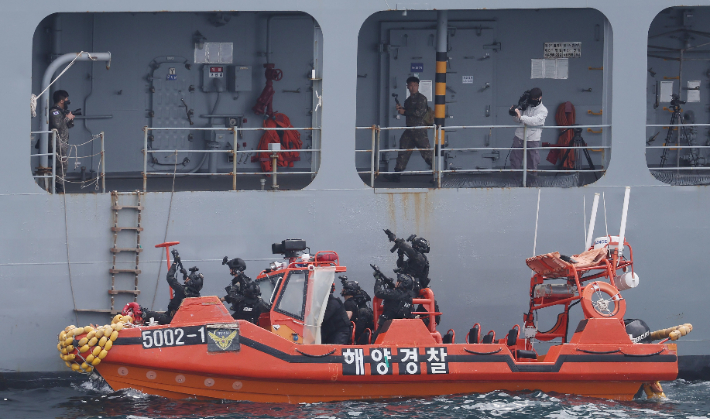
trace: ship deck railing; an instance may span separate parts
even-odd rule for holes
[[[372,130],[371,149],[358,149],[355,153],[371,153],[370,166],[370,171],[358,171],[358,174],[370,174],[370,185],[374,187],[374,179],[381,174],[430,174],[434,177],[437,187],[441,187],[442,175],[448,173],[468,173],[505,172],[522,173],[522,185],[527,187],[527,177],[529,172],[542,173],[571,173],[588,172],[592,173],[605,172],[606,168],[594,169],[528,169],[527,150],[587,150],[600,151],[610,149],[610,146],[571,146],[527,147],[527,141],[523,141],[523,147],[518,149],[523,150],[523,166],[519,169],[508,168],[472,169],[442,169],[442,157],[441,153],[442,147],[436,147],[437,140],[441,137],[441,131],[457,129],[525,129],[579,129],[586,128],[588,132],[598,132],[593,130],[598,128],[602,129],[612,127],[608,124],[596,125],[546,126],[495,125],[449,126],[441,126],[437,125],[408,127],[381,127],[377,125],[366,127],[356,127],[356,130]],[[432,162],[432,170],[405,170],[400,172],[382,171],[375,169],[380,167],[380,157],[383,152],[415,151],[418,150],[431,150],[435,156]],[[429,148],[412,148],[408,149],[394,148],[381,149],[381,132],[393,130],[408,130],[410,129],[425,129],[434,131],[435,145]],[[446,151],[493,151],[504,150],[513,151],[515,147],[457,147],[455,148],[446,148]]]
[[[44,175],[42,174],[33,174],[33,180],[44,179],[44,188],[51,194],[55,193],[57,175],[56,168],[56,162],[58,157],[57,153],[57,138],[58,134],[56,129],[44,131],[30,131],[30,142],[34,141],[33,134],[51,134],[52,138],[52,148],[53,152],[41,153],[35,153],[30,157],[52,157],[51,174]],[[100,174],[102,189],[102,193],[105,193],[105,136],[104,132],[100,132],[97,136],[93,136],[87,143],[93,141],[96,137],[100,138],[100,164]],[[75,160],[92,157],[95,155],[85,156],[77,156],[70,157]],[[69,182],[66,179],[66,173],[62,173],[62,177],[63,183]],[[47,168],[39,167],[37,173],[43,173]],[[69,158],[69,156],[64,157]]]
[[[697,150],[710,149],[710,145],[700,145],[688,144],[691,133],[682,133],[680,128],[710,127],[710,124],[694,123],[683,123],[679,124],[647,124],[646,128],[662,128],[659,132],[648,140],[646,145],[646,149],[658,149],[680,151],[676,154],[675,165],[666,167],[664,166],[649,166],[649,169],[656,171],[700,171],[698,170],[710,171],[710,167],[706,165],[698,165],[681,166],[681,150],[691,150],[689,151]],[[672,127],[676,134],[666,136],[664,145],[658,146],[649,145],[665,130],[669,134]],[[686,136],[685,140],[686,145],[679,144],[681,141],[680,136]],[[668,143],[668,139],[675,140],[675,143]],[[710,144],[709,140],[706,144]]]
[[[205,127],[201,128],[187,127],[152,127],[144,126],[143,157],[143,191],[147,192],[147,176],[154,176],[198,176],[232,176],[232,190],[237,190],[237,175],[272,175],[272,189],[278,189],[277,176],[290,175],[315,175],[317,171],[306,171],[278,172],[278,165],[273,163],[271,172],[237,172],[237,166],[238,160],[236,155],[243,154],[269,153],[272,162],[278,159],[278,153],[319,153],[320,149],[239,150],[238,139],[239,132],[250,131],[320,131],[319,127],[288,128],[266,127],[249,128],[233,127]],[[173,131],[175,130],[200,131],[230,131],[233,135],[233,148],[220,150],[211,149],[148,149],[148,131]],[[232,172],[205,172],[193,173],[176,171],[177,165],[182,164],[177,162],[177,153],[220,153],[232,155]],[[168,171],[158,172],[148,172],[148,155],[153,153],[174,153],[176,157],[175,169],[172,173]]]

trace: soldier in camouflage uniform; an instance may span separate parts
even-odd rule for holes
[[[403,107],[397,104],[397,109],[400,115],[406,115],[406,125],[410,127],[415,126],[421,126],[425,125],[424,118],[429,108],[426,97],[419,92],[419,78],[410,76],[407,80],[407,85],[410,95],[405,101]],[[400,148],[404,149],[421,148],[420,152],[426,163],[430,166],[432,165],[432,155],[426,129],[409,129],[404,131],[400,139]],[[394,172],[400,172],[405,169],[413,150],[399,151]],[[387,177],[388,180],[399,181],[400,174],[395,174]]]
[[[57,181],[55,191],[59,193],[64,193],[64,179],[66,175],[67,163],[67,156],[69,136],[69,128],[74,127],[74,115],[67,109],[70,104],[68,92],[63,90],[59,90],[53,93],[54,106],[49,109],[49,130],[57,129],[57,150],[55,150],[55,155],[57,166]],[[48,149],[52,150],[52,144],[50,143]]]

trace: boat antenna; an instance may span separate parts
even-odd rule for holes
[[[606,236],[609,236],[608,230],[607,219],[607,214],[605,196],[603,191],[602,194],[604,209],[604,214],[605,228],[605,232]]]
[[[537,255],[536,254],[536,246],[538,231],[539,210],[540,206],[540,200],[541,188],[538,189],[537,206],[536,215],[535,228],[534,241],[533,252],[533,256]]]
[[[585,251],[591,247],[593,236],[595,225],[599,199],[599,193],[595,193],[594,199],[592,207],[592,211],[590,217],[589,229],[586,235],[586,239],[584,251]]]

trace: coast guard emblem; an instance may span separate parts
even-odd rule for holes
[[[230,329],[221,329],[208,330],[207,334],[208,336],[208,352],[240,351],[240,347],[238,335],[238,330]]]

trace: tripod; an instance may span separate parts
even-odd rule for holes
[[[691,147],[693,142],[687,128],[682,126],[676,126],[676,124],[683,125],[683,119],[681,116],[681,109],[680,105],[686,103],[685,101],[681,101],[678,95],[674,94],[673,93],[671,103],[672,113],[664,144],[666,146],[673,144],[680,146],[682,141]],[[681,159],[688,161],[691,166],[697,166],[699,161],[699,157],[696,149],[690,149],[690,156],[685,156]],[[669,148],[664,148],[661,158],[660,167],[664,167],[667,159]],[[673,130],[678,128],[678,135],[675,142],[673,142]],[[680,166],[681,154],[682,150],[678,148],[678,161],[677,165]]]
[[[562,167],[568,156],[570,151],[575,151],[575,170],[582,169],[580,161],[581,156],[579,152],[583,152],[588,164],[589,169],[595,170],[595,166],[592,161],[591,157],[587,148],[588,146],[581,136],[582,128],[573,128],[573,136],[571,142],[571,146],[576,147],[586,147],[582,148],[566,149],[559,161],[559,166]],[[598,180],[599,176],[597,172],[593,172],[596,180]],[[567,131],[566,129],[562,134]]]

